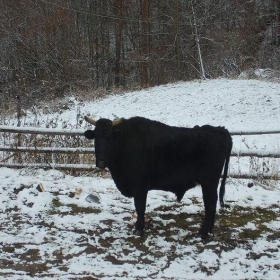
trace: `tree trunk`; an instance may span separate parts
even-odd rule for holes
[[[179,4],[179,0],[176,0],[176,4],[175,19],[175,45],[176,51],[175,49],[176,55],[176,73],[177,73],[176,77],[179,81],[181,78],[181,63],[182,59],[181,57],[180,42],[180,38],[179,27],[180,19]]]
[[[147,59],[148,55],[148,0],[143,0],[143,4],[142,19],[142,56],[144,60],[143,59],[142,67],[142,71],[141,80],[142,86],[146,87],[147,86],[149,85],[148,72],[148,63]]]
[[[280,46],[280,2],[278,2],[278,12],[276,20],[277,32],[277,46]]]
[[[198,59],[200,67],[200,74],[202,79],[204,79],[206,78],[205,73],[203,61],[201,52],[200,41],[200,37],[198,33],[197,25],[197,21],[195,12],[194,7],[192,2],[192,7],[193,21],[194,33],[195,39],[198,55]]]
[[[117,19],[117,24],[115,38],[116,45],[115,54],[116,55],[115,62],[115,84],[118,88],[120,85],[121,65],[121,54],[122,38],[123,18],[123,13],[124,5],[123,0],[115,0],[115,4],[117,11],[118,18]]]

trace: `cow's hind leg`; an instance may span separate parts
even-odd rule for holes
[[[135,234],[140,235],[141,235],[144,233],[145,221],[146,200],[147,200],[147,192],[142,190],[141,192],[138,192],[134,194],[134,199],[135,207],[137,214],[137,220],[135,226]]]
[[[203,239],[207,238],[208,234],[208,233],[212,233],[213,228],[215,219],[216,209],[218,196],[217,195],[217,189],[218,183],[217,183],[210,186],[211,185],[202,185],[203,198],[205,210],[205,216],[204,221],[201,228],[200,233]]]

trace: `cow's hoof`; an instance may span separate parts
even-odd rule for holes
[[[206,232],[206,234],[201,234],[201,239],[206,240],[207,240],[209,236]]]
[[[134,231],[134,235],[141,236],[145,235],[144,234],[144,231],[143,230],[139,230],[135,229]]]
[[[199,232],[199,234],[203,240],[206,240],[209,236],[208,232],[206,232],[201,229]]]

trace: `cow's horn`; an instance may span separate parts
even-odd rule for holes
[[[87,116],[85,116],[85,121],[89,122],[90,123],[95,126],[96,126],[96,121],[93,119]]]
[[[123,122],[124,118],[119,118],[117,119],[112,122],[112,126],[118,125],[119,124]]]

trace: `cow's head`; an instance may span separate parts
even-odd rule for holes
[[[85,120],[95,126],[95,130],[87,130],[84,134],[86,138],[90,139],[94,139],[95,145],[96,166],[99,168],[103,168],[107,167],[108,161],[108,154],[111,142],[112,142],[113,136],[113,127],[118,124],[119,124],[124,120],[122,119],[118,119],[114,121],[113,121],[106,119],[100,119],[96,121],[87,116],[86,115]]]

